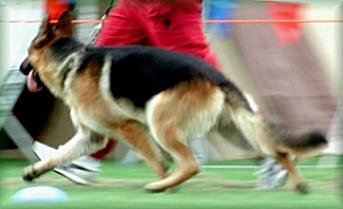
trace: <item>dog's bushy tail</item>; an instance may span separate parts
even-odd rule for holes
[[[280,132],[280,128],[275,128],[274,126],[274,131],[284,133],[279,136],[281,137],[276,137],[276,139],[280,141],[278,142],[280,143],[286,147],[296,151],[299,154],[304,155],[315,154],[315,153],[320,151],[328,145],[328,142],[325,137],[321,132],[317,131],[313,131],[305,133],[298,134],[294,134],[284,130]]]
[[[317,131],[301,134],[294,134],[287,130],[267,120],[258,114],[252,111],[246,99],[241,93],[234,91],[229,92],[226,88],[226,110],[229,115],[230,120],[241,133],[248,142],[256,149],[268,155],[272,155],[277,154],[274,152],[284,152],[282,151],[291,152],[297,156],[310,155],[315,154],[323,149],[328,143],[323,134]]]

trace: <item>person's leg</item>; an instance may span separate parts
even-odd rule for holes
[[[149,33],[147,36],[151,39],[150,42],[155,43],[157,47],[159,47],[178,52],[194,55],[200,58],[219,69],[219,63],[216,57],[210,48],[205,35],[203,28],[201,12],[202,7],[200,2],[194,4],[186,9],[169,6],[160,6],[149,10],[149,20],[151,20],[151,25]]]
[[[117,143],[117,141],[112,139],[110,139],[107,144],[105,148],[101,150],[98,151],[98,152],[91,154],[91,157],[97,160],[101,160],[102,159],[110,152],[116,147]]]
[[[154,46],[169,50],[196,56],[207,62],[218,69],[219,69],[219,63],[213,52],[212,52],[204,34],[201,16],[201,3],[199,2],[188,6],[187,8],[181,8],[168,5],[154,4],[145,6],[144,12],[139,19],[140,23],[143,27],[147,38],[148,38],[147,43]],[[192,148],[193,154],[199,164],[206,163],[208,154],[206,147],[202,146],[206,140],[206,136],[193,140],[190,144]]]
[[[287,179],[288,175],[288,173],[277,161],[272,158],[265,158],[261,163],[256,173],[255,173],[259,180],[257,188],[260,189],[272,189],[282,187],[285,183]]]
[[[95,43],[96,46],[123,46],[133,44],[145,44],[146,39],[143,27],[137,17],[142,11],[137,7],[134,11],[125,4],[119,2],[110,12],[105,20]]]
[[[105,21],[96,41],[96,46],[121,46],[133,44],[143,44],[147,41],[141,21],[138,20],[138,16],[142,16],[141,14],[143,11],[136,7],[134,11],[129,6],[129,5],[119,2],[110,12],[106,20]],[[117,143],[112,139],[108,143],[104,149],[92,154],[91,157],[100,160],[104,158],[111,150],[115,148]]]
[[[134,13],[130,7],[126,4],[119,2],[110,12],[101,29],[96,41],[95,46],[121,46],[133,44],[145,44],[146,40],[145,36],[144,31],[140,22],[136,16],[143,12],[137,8],[135,9]],[[112,150],[116,147],[117,143],[115,140],[111,139],[108,143],[104,149],[92,154],[91,157],[97,160],[101,160]]]

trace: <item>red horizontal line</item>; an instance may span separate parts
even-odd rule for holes
[[[230,20],[204,20],[204,22],[209,24],[214,23],[339,23],[343,22],[343,20],[319,19],[297,19],[293,20],[289,19],[234,19]]]
[[[286,19],[241,19],[219,20],[213,20],[209,19],[203,21],[204,23],[209,24],[221,23],[224,24],[234,24],[243,23],[247,24],[264,23],[342,23],[343,21],[343,20],[339,19],[298,19],[294,20]],[[27,24],[34,23],[39,23],[42,21],[40,20],[0,20],[0,23],[5,23],[14,24],[23,23]],[[100,20],[94,19],[80,19],[78,20],[73,20],[72,23],[75,24],[83,24],[87,23],[92,24],[96,24],[100,22]],[[57,20],[53,20],[51,22],[56,24]]]

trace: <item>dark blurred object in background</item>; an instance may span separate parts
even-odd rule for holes
[[[25,87],[22,92],[17,101],[13,109],[13,113],[16,117],[26,129],[30,135],[34,138],[38,136],[44,128],[49,116],[49,114],[53,106],[55,100],[53,96],[48,91],[44,89],[43,91],[37,93],[33,93],[29,92],[27,88]],[[4,131],[5,130],[0,130],[0,149],[11,149],[16,148],[16,146]]]

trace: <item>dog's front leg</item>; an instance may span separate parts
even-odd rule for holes
[[[90,154],[94,152],[99,150],[105,146],[107,142],[107,138],[105,138],[91,131],[79,128],[78,132],[60,149],[58,150],[57,154],[45,160],[40,161],[34,164],[29,166],[24,169],[23,178],[26,181],[31,181],[44,173],[62,165],[67,164],[80,157],[84,155]]]

